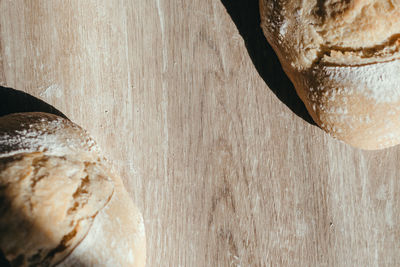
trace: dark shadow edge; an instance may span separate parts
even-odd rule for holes
[[[44,112],[49,113],[68,119],[63,113],[51,105],[25,92],[6,87],[0,86],[0,116],[3,116],[14,113],[27,112]]]
[[[297,94],[292,83],[284,72],[277,56],[272,48],[267,41],[260,26],[261,22],[259,8],[259,0],[220,0],[235,24],[244,41],[248,53],[258,73],[275,95],[293,112],[304,120],[312,125],[317,126],[308,112],[304,104]]]

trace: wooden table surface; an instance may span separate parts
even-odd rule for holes
[[[91,133],[122,176],[128,191],[143,213],[147,236],[148,266],[400,266],[400,147],[372,152],[358,150],[334,140],[313,124],[260,31],[257,0],[133,0],[97,1],[93,0],[45,1],[0,0],[0,85],[9,88],[1,88],[0,103],[3,114],[15,111],[42,110],[51,105]]]

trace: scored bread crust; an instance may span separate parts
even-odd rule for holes
[[[0,117],[0,249],[12,266],[145,266],[145,238],[143,220],[139,211],[132,202],[119,177],[114,174],[96,144],[86,131],[69,121],[51,114],[41,113],[19,113]]]
[[[118,193],[113,195],[109,203],[97,215],[90,230],[87,235],[83,240],[61,264],[56,267],[82,266],[80,267],[97,266],[114,266],[118,267],[131,266],[145,266],[146,256],[145,248],[146,244],[143,219],[139,210],[132,202],[121,181],[115,181],[115,189]]]
[[[296,90],[312,117],[321,128],[335,137],[351,145],[364,149],[379,149],[392,146],[400,143],[400,22],[400,0],[306,0],[302,1],[272,0],[260,0],[261,26],[267,39],[277,54],[284,70],[295,86]]]

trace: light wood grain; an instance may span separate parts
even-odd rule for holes
[[[252,46],[251,29],[241,26],[247,19],[229,1],[208,0],[56,1],[0,1],[0,85],[24,91],[45,101],[91,132],[123,178],[128,191],[143,213],[147,236],[148,266],[400,266],[399,147],[376,152],[363,152],[338,142],[296,114],[280,91],[290,86],[283,79],[281,88],[274,71],[279,68],[274,57],[270,56],[272,64],[261,70]],[[248,5],[254,7],[255,1],[249,1]]]

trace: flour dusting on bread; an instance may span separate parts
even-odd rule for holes
[[[114,174],[108,162],[101,154],[96,144],[86,131],[68,120],[47,113],[18,113],[0,117],[0,249],[12,266],[133,266],[142,267],[145,263],[145,237],[142,217],[138,209],[132,202],[119,177]]]
[[[298,94],[316,123],[329,133],[341,140],[354,146],[365,149],[378,149],[394,145],[400,142],[400,73],[400,0],[306,0],[302,1],[268,0],[260,0],[261,26],[269,42],[276,52],[284,70],[293,83]]]

